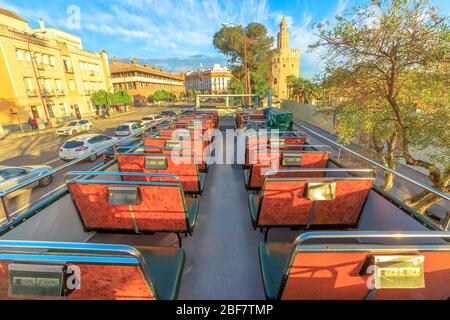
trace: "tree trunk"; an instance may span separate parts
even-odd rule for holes
[[[395,176],[393,173],[389,172],[385,172],[385,182],[383,188],[384,191],[389,191],[394,186],[394,182]]]
[[[443,198],[428,191],[424,191],[419,193],[404,201],[405,204],[413,208],[419,212],[423,214],[433,205]]]
[[[384,149],[384,145],[382,141],[378,140],[375,130],[371,134],[373,148],[378,155],[378,157],[383,165],[391,169],[395,170],[396,166],[395,147],[397,140],[397,130],[394,130],[391,136],[387,142],[387,148],[386,155]],[[385,182],[383,188],[384,191],[388,191],[392,189],[394,185],[395,174],[391,173],[392,172],[385,171]]]

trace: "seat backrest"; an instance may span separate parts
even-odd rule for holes
[[[174,124],[178,124],[183,125],[181,124],[192,125],[201,124],[202,129],[214,129],[215,127],[215,120],[212,116],[210,117],[183,117],[178,119]],[[186,126],[181,126],[184,127]]]
[[[173,182],[173,178],[169,176],[165,177],[147,174],[152,178],[159,181],[138,182],[91,180],[73,180],[68,182],[69,191],[85,228],[89,230],[95,230],[125,232],[154,232],[158,231],[177,232],[185,232],[189,230],[186,205],[183,189],[180,182]],[[135,200],[134,204],[113,204],[111,200],[113,189],[128,188],[134,188]],[[117,173],[125,178],[134,173]],[[126,197],[127,191],[116,191],[116,193],[124,192]]]
[[[185,193],[199,193],[200,191],[199,172],[193,155],[183,156],[182,154],[178,156],[165,154],[154,154],[150,155],[138,154],[119,154],[117,158],[119,166],[121,172],[135,172],[152,173],[171,174],[179,177]],[[165,159],[166,168],[146,168],[146,160],[150,159],[154,158],[158,160]],[[126,181],[158,181],[158,177],[144,176],[125,176],[122,178]]]
[[[140,263],[140,259],[129,253],[140,251],[128,246],[94,244],[81,244],[82,249],[76,251],[72,249],[80,245],[69,243],[61,244],[43,243],[38,247],[36,242],[14,242],[14,246],[10,247],[10,241],[0,241],[0,300],[42,300],[53,299],[86,300],[157,300],[157,293],[146,267]],[[54,289],[36,286],[29,286],[21,280],[27,278],[41,278],[51,280],[53,284],[57,284]],[[107,252],[102,252],[107,246],[109,248]]]
[[[210,142],[204,140],[198,139],[184,139],[179,141],[175,143],[181,146],[180,154],[187,155],[195,155],[195,162],[198,166],[199,170],[203,172],[207,170],[205,151]],[[170,153],[170,151],[168,152],[167,148],[173,148],[172,144],[175,142],[170,137],[160,136],[161,137],[145,138],[144,141],[144,146],[149,148],[144,150],[144,152],[149,153]],[[160,148],[153,148],[155,147],[162,147]]]
[[[320,300],[324,299],[343,300],[353,300],[372,299],[387,300],[391,299],[400,300],[445,300],[450,299],[450,246],[446,244],[417,246],[417,250],[404,249],[398,244],[389,246],[389,251],[383,251],[382,246],[361,244],[352,245],[353,250],[345,250],[335,242],[327,245],[325,241],[321,249],[314,250],[308,249],[309,245],[297,245],[292,252],[292,259],[285,276],[285,283],[280,293],[280,298],[293,300]],[[408,275],[405,271],[411,271],[418,272],[421,263],[413,262],[421,260],[423,264],[423,277],[418,277],[420,285],[405,285],[404,277]],[[374,288],[374,280],[376,276],[376,268],[380,268],[378,272],[385,274],[382,268],[397,276],[389,278],[389,286],[382,285]],[[385,261],[392,261],[382,266],[373,262],[375,257],[380,257]],[[402,263],[400,259],[411,260],[408,264]],[[392,232],[392,239],[397,236]]]
[[[262,191],[261,196],[257,221],[257,227],[268,226],[272,226],[276,227],[285,226],[303,226],[312,227],[327,226],[344,227],[353,226],[357,224],[361,215],[364,205],[374,181],[374,178],[356,178],[350,177],[348,178],[267,178]],[[334,185],[334,198],[327,200],[320,200],[311,198],[312,191],[314,187],[322,186],[327,187],[327,185]]]
[[[303,150],[306,142],[306,136],[292,137],[287,137],[273,138],[267,137],[249,136],[246,141],[245,160],[244,166],[248,167],[254,163],[259,151],[266,149],[271,149],[271,145],[275,145],[277,149],[281,151],[288,150]]]
[[[249,187],[253,189],[261,189],[266,178],[264,174],[267,169],[271,167],[271,165],[267,160],[267,156],[271,157],[272,161],[277,161],[279,169],[305,169],[318,168],[323,169],[327,167],[330,156],[330,152],[314,151],[301,151],[295,150],[295,152],[287,150],[284,150],[278,153],[274,152],[270,150],[263,150],[256,154],[257,162],[250,167],[250,172]],[[281,172],[270,176],[272,177],[323,177],[325,172],[302,172],[298,171],[296,172]],[[283,164],[283,159],[290,155],[297,155],[301,158],[301,162],[297,165],[289,165]]]
[[[264,114],[260,113],[241,113],[236,115],[236,125],[238,129],[242,128],[246,125],[249,120],[265,120]]]

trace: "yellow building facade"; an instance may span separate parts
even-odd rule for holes
[[[277,47],[274,51],[272,57],[271,66],[272,84],[273,94],[280,99],[287,99],[289,95],[288,90],[287,77],[293,75],[291,76],[300,77],[300,49],[293,49],[289,48],[289,35],[287,29],[287,24],[283,16],[277,39]]]
[[[135,58],[131,59],[131,63],[125,62],[120,62],[118,58],[113,57],[110,66],[111,78],[115,91],[124,90],[129,92],[133,97],[140,96],[147,98],[155,93],[156,91],[163,90],[176,94],[178,96],[185,92],[184,81],[184,74],[164,72],[161,68],[147,64],[143,65],[144,66],[139,65],[139,61]]]
[[[86,117],[94,115],[96,110],[90,100],[91,93],[100,89],[109,90],[111,85],[107,52],[95,53],[84,50],[81,39],[71,34],[52,28],[46,28],[44,22],[40,20],[40,28],[32,29],[26,20],[7,10],[0,9],[0,130],[7,131],[16,131],[27,126],[28,119],[36,118],[43,127],[48,119],[54,125],[78,117]]]

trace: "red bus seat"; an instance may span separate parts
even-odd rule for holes
[[[259,249],[260,264],[263,282],[267,299],[302,300],[351,300],[374,299],[387,300],[391,299],[404,300],[429,300],[449,300],[450,293],[450,246],[442,241],[435,245],[416,245],[414,250],[395,241],[401,237],[408,238],[408,233],[386,232],[340,232],[336,239],[348,238],[358,239],[362,237],[376,238],[382,236],[393,241],[394,245],[390,245],[388,251],[383,250],[383,245],[373,245],[356,242],[349,247],[347,242],[338,243],[334,241],[330,243],[323,239],[313,244],[303,244],[297,239],[294,245],[290,243],[261,243]],[[398,282],[397,288],[373,287],[374,274],[369,267],[375,256],[386,256],[412,258],[423,257],[423,286],[408,288]],[[313,232],[301,235],[298,239],[310,239],[324,237],[334,238],[328,232]],[[450,237],[450,233],[428,231],[423,233],[424,238],[437,236]],[[410,233],[411,238],[415,237],[414,233]]]
[[[321,169],[327,167],[330,156],[330,152],[316,151],[304,151],[292,150],[294,151],[284,150],[277,153],[270,150],[260,150],[260,153],[256,156],[258,161],[249,168],[244,170],[244,180],[247,190],[258,190],[262,188],[266,177],[263,173],[273,165],[270,163],[278,163],[278,168],[282,170],[291,168],[294,169],[307,169],[316,168]],[[271,177],[319,177],[323,176],[323,172],[304,172],[296,171],[298,172],[286,173],[277,173]],[[301,156],[301,165],[283,165],[283,157],[290,154],[297,154]]]
[[[33,299],[37,300],[48,299],[89,300],[172,300],[177,299],[183,272],[185,260],[185,253],[182,248],[164,247],[139,247],[135,248],[123,245],[111,245],[87,243],[78,244],[73,243],[30,242],[22,241],[0,241],[0,300]],[[65,274],[59,288],[54,292],[40,293],[32,290],[37,288],[16,287],[13,283],[15,277],[38,276],[42,272],[44,278],[47,268],[52,268],[56,275]],[[77,287],[74,277],[80,282]]]
[[[267,178],[263,189],[260,195],[250,194],[248,199],[251,216],[254,228],[267,228],[267,233],[270,228],[287,227],[312,227],[316,228],[329,227],[353,227],[357,225],[364,207],[366,200],[374,182],[374,178],[345,177],[346,178]],[[327,199],[312,199],[308,192],[310,186],[320,186],[322,183],[325,187],[332,183],[335,188],[333,198]]]
[[[262,148],[265,149],[269,149],[272,144],[276,144],[279,150],[303,150],[306,143],[306,136],[302,134],[295,133],[296,136],[288,137],[284,137],[274,138],[270,137],[270,131],[265,135],[253,135],[249,136],[246,140],[245,159],[244,168],[248,168],[254,163],[254,159],[256,159],[258,151]]]
[[[205,186],[206,177],[206,173],[200,173],[196,164],[195,163],[195,156],[184,156],[181,151],[181,155],[177,156],[156,153],[151,155],[139,154],[118,154],[117,158],[119,166],[120,172],[136,172],[151,173],[172,174],[179,177],[185,194],[193,194],[195,195],[202,194]],[[150,158],[155,157],[159,159],[163,158],[168,166],[164,169],[149,169],[145,167],[146,158]],[[133,176],[124,176],[124,181],[157,181],[157,178],[153,177]]]
[[[159,136],[157,137],[146,137],[144,140],[144,147],[152,147],[150,148],[144,149],[144,152],[149,153],[162,153],[168,148],[173,148],[172,144],[178,144],[183,150],[180,151],[180,154],[186,155],[187,154],[194,154],[196,163],[198,166],[200,172],[208,173],[208,166],[206,162],[205,150],[208,146],[209,142],[199,139],[189,139],[177,140],[173,141],[170,137]],[[161,147],[161,149],[155,148],[153,147]]]
[[[135,175],[153,177],[159,181],[138,182],[107,180],[71,180],[66,183],[85,229],[105,232],[128,233],[148,233],[163,232],[176,233],[181,247],[181,233],[192,234],[197,217],[199,206],[198,199],[185,198],[181,183],[175,176],[159,174],[95,172],[95,176],[112,175],[125,177]],[[113,190],[119,188],[131,188],[134,193],[134,202],[130,204],[120,203],[116,204],[111,201]],[[80,175],[80,173],[74,172],[66,175]],[[125,191],[118,191],[120,197],[120,193]]]

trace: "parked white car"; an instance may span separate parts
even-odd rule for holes
[[[141,127],[139,123],[135,122],[126,122],[128,123],[124,123],[116,127],[115,132],[115,136],[125,136],[134,135],[138,133]]]
[[[142,118],[141,123],[142,126],[146,125],[149,126],[156,125],[158,121],[160,121],[163,117],[162,115],[158,114],[151,114]]]
[[[75,159],[81,156],[84,156],[109,145],[112,145],[119,139],[115,137],[110,137],[105,135],[99,134],[85,134],[69,139],[63,144],[59,150],[59,158],[64,161],[70,161]],[[93,154],[87,159],[93,163],[97,158],[99,156],[106,152],[106,150]]]
[[[88,120],[75,120],[69,122],[65,124],[61,127],[56,130],[56,134],[59,135],[75,135],[82,132],[90,131],[94,129],[94,127],[93,123]]]

